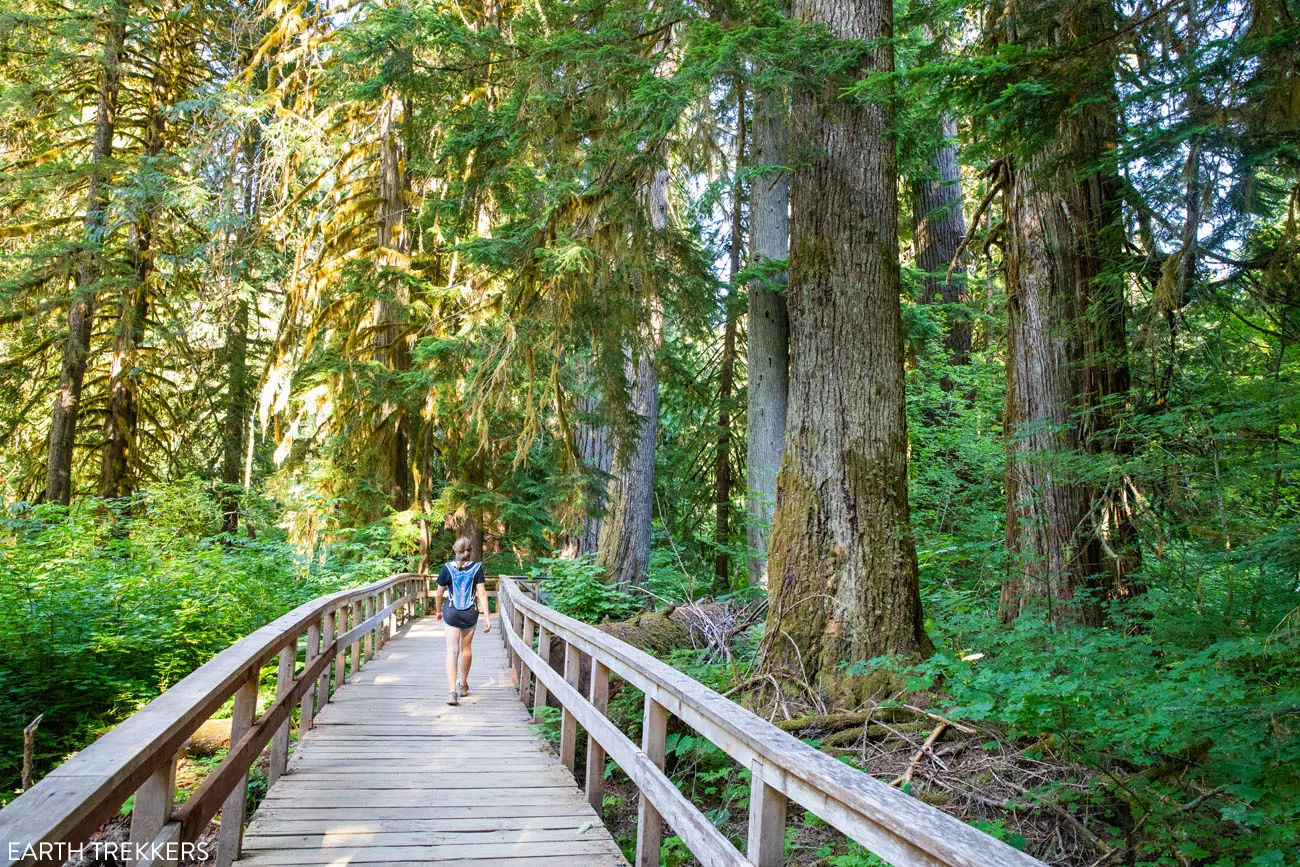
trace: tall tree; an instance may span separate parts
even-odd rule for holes
[[[736,352],[737,316],[734,294],[737,290],[736,279],[741,267],[743,238],[742,203],[744,191],[739,172],[744,161],[746,131],[744,89],[737,84],[737,121],[733,169],[735,173],[731,193],[731,212],[729,250],[729,285],[726,299],[723,344],[719,381],[718,439],[715,460],[715,552],[714,572],[720,586],[728,586],[730,575],[730,560],[729,556],[732,476],[731,453],[731,419]]]
[[[789,252],[789,191],[787,169],[788,111],[780,91],[756,95],[752,126],[752,165],[759,173],[751,183],[750,202],[751,263],[763,270],[764,278],[752,280],[748,288],[746,475],[747,534],[750,583],[766,584],[768,540],[774,514],[777,476],[783,453],[788,404],[790,330],[785,292],[786,276],[784,264]]]
[[[112,2],[103,27],[103,40],[87,188],[82,251],[77,273],[75,292],[68,314],[68,328],[49,436],[45,499],[50,502],[68,505],[72,495],[72,467],[83,383],[89,356],[95,309],[95,299],[101,272],[100,254],[107,225],[109,161],[112,155],[116,111],[122,70],[122,57],[126,28],[126,10]]]
[[[890,105],[885,101],[868,102],[841,97],[844,82],[820,81],[820,90],[795,90],[791,134],[809,160],[794,172],[791,193],[791,241],[789,306],[791,343],[790,406],[769,559],[770,606],[762,659],[766,670],[783,672],[850,704],[875,690],[873,679],[849,674],[843,664],[889,654],[914,657],[931,649],[922,624],[916,557],[908,516],[906,429],[897,224],[897,166]],[[855,61],[854,78],[893,71],[893,14],[890,0],[798,0],[792,5],[795,18],[824,24],[839,37],[869,46]]]
[[[380,116],[377,261],[381,296],[374,304],[374,361],[397,375],[410,368],[406,320],[410,296],[404,275],[410,264],[411,236],[406,224],[411,192],[403,138],[404,104],[400,95],[390,94],[385,100]],[[384,399],[380,406],[378,443],[380,480],[392,508],[402,512],[411,505],[410,437],[409,430],[411,422],[400,396],[396,399]],[[400,394],[400,381],[384,385]]]
[[[966,268],[958,253],[966,232],[960,169],[956,141],[957,127],[951,116],[944,114],[935,124],[938,137],[925,175],[912,182],[912,209],[917,268],[923,272],[923,303],[948,305],[945,342],[952,364],[962,365],[968,362],[971,345],[971,329],[969,319],[951,306],[964,302],[966,294]],[[945,391],[952,385],[944,382]]]
[[[153,273],[155,222],[161,175],[159,168],[166,130],[166,113],[172,94],[173,78],[177,76],[175,51],[178,32],[187,24],[168,3],[157,20],[149,23],[153,61],[150,65],[148,94],[142,122],[140,163],[136,172],[136,201],[129,229],[128,252],[132,272],[120,293],[109,376],[108,412],[105,421],[98,492],[101,497],[127,497],[133,492],[136,479],[133,465],[138,438],[140,390],[139,350],[144,338],[150,304],[151,278]]]
[[[653,524],[655,451],[658,425],[659,383],[654,354],[662,341],[663,321],[662,303],[655,289],[651,289],[648,300],[649,316],[639,348],[628,355],[627,374],[634,427],[630,443],[618,443],[613,460],[606,515],[602,522],[597,560],[606,570],[616,584],[625,586],[642,584],[647,577]],[[648,207],[652,231],[657,240],[667,227],[669,184],[669,173],[665,168],[655,171],[650,187]]]
[[[1057,622],[1101,623],[1103,599],[1135,591],[1127,577],[1138,561],[1128,492],[1119,481],[1103,486],[1080,474],[1076,459],[1090,454],[1115,455],[1116,426],[1129,389],[1123,284],[1114,272],[1123,253],[1119,177],[1114,159],[1118,128],[1112,50],[1105,47],[1115,28],[1114,12],[1108,1],[1014,3],[1005,24],[1010,39],[1030,49],[1060,52],[1071,61],[1072,104],[1050,115],[1058,120],[1026,158],[1007,161],[1003,201],[1007,230],[1005,257],[1008,322],[1007,389],[1005,423],[1009,454],[1006,479],[1009,573],[1002,589],[1002,617],[1014,618],[1028,605],[1040,606]]]

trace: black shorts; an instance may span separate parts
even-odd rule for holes
[[[466,609],[459,609],[449,603],[443,606],[443,619],[446,626],[462,629],[472,629],[476,627],[479,614],[477,607]]]

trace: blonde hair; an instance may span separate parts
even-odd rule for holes
[[[455,540],[452,546],[453,553],[462,556],[468,556],[472,548],[472,544],[469,538],[463,536]]]

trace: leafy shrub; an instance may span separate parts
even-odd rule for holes
[[[629,618],[642,610],[642,604],[636,597],[606,582],[603,568],[596,564],[594,556],[589,555],[578,558],[543,558],[528,572],[531,578],[546,578],[542,585],[542,597],[546,604],[564,614],[587,622],[598,623]]]
[[[1300,831],[1300,733],[1300,640],[1285,628],[1256,633],[1225,622],[1222,612],[1183,605],[1180,596],[1155,588],[1116,612],[1112,627],[1061,629],[1027,616],[1005,626],[987,614],[977,594],[935,593],[929,598],[939,652],[913,672],[912,688],[941,687],[950,698],[950,716],[1003,723],[1012,737],[1050,738],[1055,748],[1086,765],[1106,768],[1122,777],[1108,794],[1125,802],[1142,829],[1140,864],[1173,864],[1176,852],[1201,864],[1294,864],[1294,840]]]

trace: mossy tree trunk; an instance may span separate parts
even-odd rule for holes
[[[853,104],[839,100],[840,83],[829,81],[820,93],[795,92],[791,127],[796,148],[813,156],[794,172],[791,189],[791,240],[789,302],[791,353],[789,414],[768,566],[770,605],[762,662],[768,672],[798,678],[849,705],[873,691],[871,678],[849,675],[842,665],[887,654],[916,657],[931,649],[922,625],[916,558],[909,524],[906,469],[907,461],[897,223],[897,170],[891,111],[885,103]],[[886,0],[796,0],[792,10],[798,19],[825,23],[841,37],[879,43],[860,62],[859,75],[892,71],[892,5]]]
[[[1080,106],[1063,118],[1037,154],[1012,163],[1003,201],[1008,235],[1005,253],[1008,329],[1007,389],[1005,421],[1008,455],[1006,476],[1008,573],[1001,594],[1001,616],[1009,621],[1028,608],[1041,609],[1053,622],[1101,623],[1104,599],[1129,595],[1140,590],[1128,577],[1140,560],[1128,491],[1121,481],[1104,487],[1079,473],[1080,460],[1115,459],[1124,449],[1115,429],[1129,392],[1123,285],[1114,272],[1125,251],[1120,213],[1121,191],[1115,159],[1118,109],[1109,54],[1102,46],[1114,31],[1113,8],[1099,0],[1076,4],[1055,1],[1014,6],[1009,21],[1012,38],[1037,48],[1074,43],[1092,47],[1093,56],[1080,65]]]

